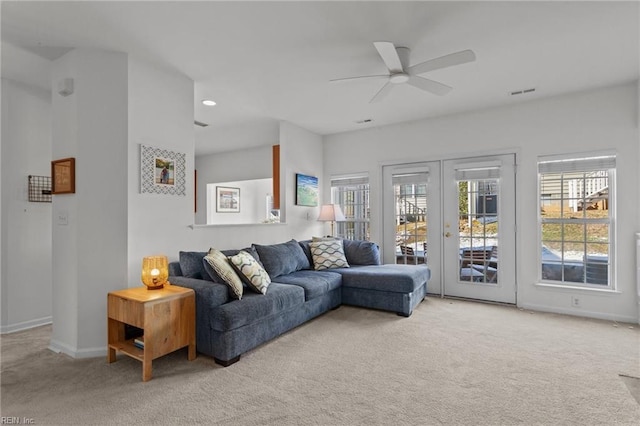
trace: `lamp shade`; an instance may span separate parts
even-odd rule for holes
[[[318,221],[344,221],[346,220],[341,208],[338,204],[326,204],[321,206],[320,215],[319,213]]]
[[[151,256],[143,258],[141,280],[150,289],[157,289],[161,288],[168,283],[168,261],[167,256]]]

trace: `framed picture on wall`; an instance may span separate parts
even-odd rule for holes
[[[70,194],[75,193],[75,158],[64,158],[66,159],[55,160],[51,162],[52,186],[51,194]]]
[[[318,200],[319,196],[318,187],[318,179],[317,177],[296,173],[296,205],[301,206],[308,206],[313,207],[318,206]]]
[[[186,163],[185,154],[176,152],[169,150],[144,145],[140,145],[140,193],[153,193],[171,195],[178,195],[182,196],[186,195],[186,186],[185,182],[186,178]]]
[[[225,213],[240,213],[240,189],[231,187],[216,186],[216,212]]]

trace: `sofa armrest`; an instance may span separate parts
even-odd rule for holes
[[[179,286],[194,289],[196,296],[196,302],[197,310],[204,309],[209,309],[226,303],[230,301],[229,291],[226,285],[200,279],[177,276],[170,276],[169,281],[171,284]]]

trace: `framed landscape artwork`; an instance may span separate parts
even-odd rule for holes
[[[223,213],[240,213],[240,189],[238,188],[216,186],[216,211]]]
[[[318,206],[318,200],[319,196],[318,187],[318,179],[317,177],[296,173],[296,205],[313,207]]]

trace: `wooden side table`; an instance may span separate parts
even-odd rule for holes
[[[195,333],[195,292],[191,289],[166,284],[162,289],[150,290],[145,287],[132,288],[115,291],[108,294],[108,352],[107,361],[111,363],[116,361],[116,351],[120,351],[129,356],[143,362],[142,381],[149,381],[152,377],[152,360],[181,348],[188,346],[188,359],[192,360],[196,358]],[[144,349],[140,349],[134,345],[133,339],[125,340],[125,323],[144,330]]]

